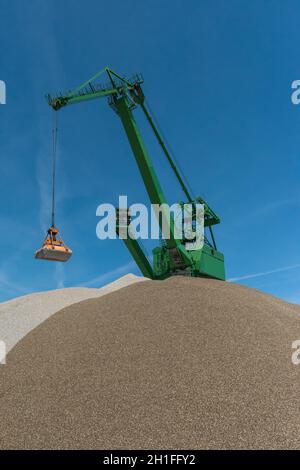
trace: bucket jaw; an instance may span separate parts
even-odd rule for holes
[[[48,229],[46,237],[43,243],[41,248],[35,252],[35,258],[42,260],[67,262],[72,255],[72,250],[65,245],[61,237],[58,237],[58,229],[53,226]]]

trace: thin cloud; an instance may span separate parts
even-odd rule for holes
[[[56,263],[55,270],[55,279],[58,290],[65,287],[64,280],[64,265],[60,263]]]
[[[285,207],[289,206],[291,207],[296,206],[300,204],[300,196],[296,195],[295,197],[282,199],[276,201],[272,201],[262,205],[251,208],[248,212],[242,215],[235,221],[234,225],[239,227],[244,226],[248,224],[253,224],[257,219],[261,219],[264,217],[272,216],[277,213]]]
[[[14,294],[20,295],[25,294],[29,291],[28,290],[19,284],[14,282],[10,280],[6,273],[4,271],[0,271],[0,288],[5,294],[6,295],[16,295]]]
[[[113,270],[103,274],[88,281],[78,284],[78,287],[87,287],[95,285],[100,288],[105,282],[110,281],[111,281],[117,277],[117,276],[128,273],[129,270],[134,269],[135,265],[134,261],[130,261],[130,262]]]
[[[233,282],[243,280],[259,277],[260,277],[273,274],[280,272],[288,271],[294,269],[300,268],[300,264],[295,264],[297,265],[292,265],[283,267],[268,271],[251,274],[249,274],[241,276],[228,279],[229,282]]]
[[[23,295],[28,293],[28,288],[23,286],[18,282],[13,281],[9,273],[11,266],[17,266],[20,259],[23,253],[24,249],[24,244],[22,244],[16,251],[1,264],[0,271],[0,289],[5,297],[10,296],[16,296]]]

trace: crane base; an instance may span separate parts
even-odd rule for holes
[[[222,253],[206,245],[204,245],[198,265],[197,271],[200,273],[195,276],[203,276],[217,279],[221,280],[225,280],[225,275],[224,256]]]
[[[220,252],[205,244],[203,248],[189,252],[192,260],[192,266],[183,269],[172,266],[172,262],[169,251],[165,246],[154,248],[153,252],[154,276],[157,279],[163,279],[175,275],[184,275],[194,277],[206,277],[221,280],[225,280],[224,255]]]

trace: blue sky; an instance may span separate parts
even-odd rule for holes
[[[2,242],[0,246],[0,301],[35,291],[79,285],[98,287],[128,272],[139,273],[121,241],[101,241],[96,238],[96,207],[103,202],[117,203],[118,194],[127,194],[130,202],[147,202],[147,197],[119,120],[104,100],[69,107],[59,112],[59,142],[57,224],[66,242],[72,247],[74,254],[70,262],[65,265],[35,261],[32,255],[41,243],[50,220],[51,157],[51,112],[44,98],[45,93],[72,89],[107,65],[121,74],[144,73],[146,98],[195,193],[203,196],[221,217],[223,223],[215,229],[218,248],[225,253],[227,277],[293,302],[300,302],[300,192],[299,188],[300,108],[291,103],[291,82],[300,78],[300,63],[297,48],[300,38],[300,19],[299,2],[291,0],[188,0],[114,1],[91,0],[86,4],[76,0],[1,0],[0,41],[1,48],[0,77],[7,84],[7,104],[0,107],[1,202],[0,221],[2,229]],[[142,122],[141,127],[165,191],[171,202],[183,198],[171,174]]]

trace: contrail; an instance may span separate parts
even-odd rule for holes
[[[64,284],[64,265],[62,264],[57,263],[55,267],[55,279],[57,283],[57,288],[60,289],[65,287]]]
[[[264,276],[276,273],[290,270],[298,268],[300,268],[300,264],[295,264],[297,265],[292,265],[284,267],[279,268],[272,270],[258,273],[250,274],[238,277],[228,279],[227,281],[232,282],[248,279],[253,278]]]
[[[97,284],[97,287],[102,285],[103,283],[108,281],[112,278],[114,278],[119,275],[123,274],[127,272],[135,267],[135,265],[134,261],[130,261],[130,262],[111,271],[103,274],[97,277],[83,283],[78,284],[77,286],[80,287],[85,287]]]

